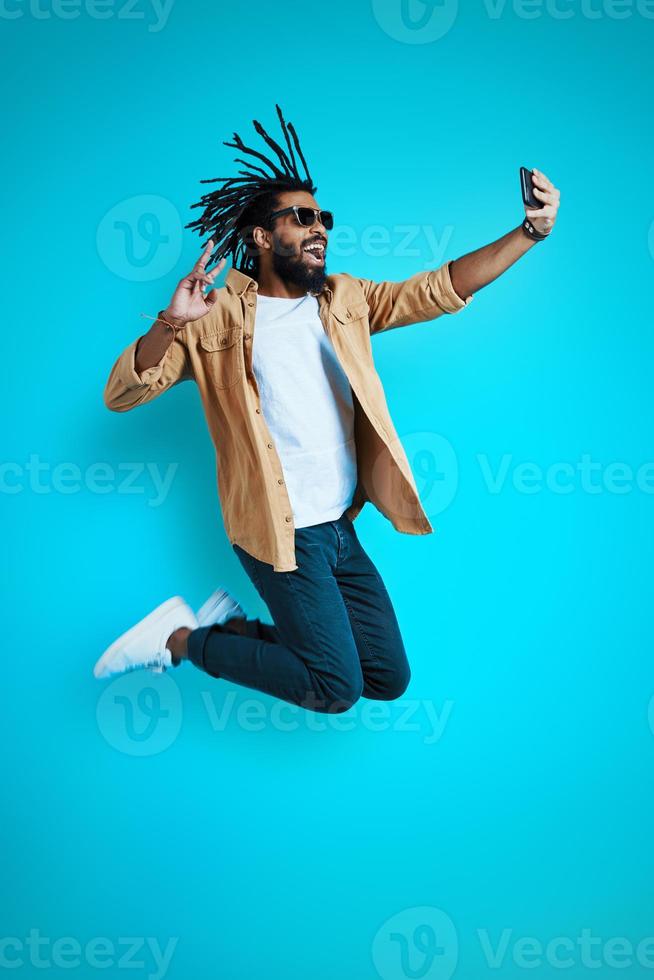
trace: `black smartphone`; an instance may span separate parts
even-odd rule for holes
[[[539,209],[544,206],[544,202],[540,201],[534,194],[533,176],[531,171],[524,167],[520,167],[520,178],[522,198],[525,206],[531,209]]]

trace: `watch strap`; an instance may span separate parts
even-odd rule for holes
[[[542,241],[548,237],[549,233],[542,233],[537,230],[529,218],[525,217],[521,227],[526,235],[534,241]]]

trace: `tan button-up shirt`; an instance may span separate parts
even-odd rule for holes
[[[281,572],[296,570],[293,515],[280,460],[262,412],[252,361],[258,282],[232,268],[209,313],[181,328],[159,363],[138,374],[135,369],[136,338],[119,356],[110,373],[104,392],[105,405],[113,411],[123,412],[150,401],[183,380],[196,380],[216,453],[218,493],[227,537],[246,551]],[[353,520],[368,500],[400,531],[419,535],[434,531],[422,507],[406,454],[393,426],[371,350],[371,335],[396,327],[434,319],[444,313],[454,313],[468,304],[472,297],[463,300],[454,292],[447,262],[437,269],[419,273],[402,282],[375,282],[343,273],[328,276],[323,291],[317,296],[321,321],[351,386],[354,398],[358,481],[352,504],[345,513]]]

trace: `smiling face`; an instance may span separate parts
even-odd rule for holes
[[[290,282],[316,294],[321,291],[326,278],[326,254],[328,243],[328,232],[319,220],[315,219],[311,226],[300,226],[294,213],[290,212],[274,219],[272,231],[265,233],[265,245],[260,254],[261,260],[266,261],[266,251],[270,256],[272,270],[285,282]],[[319,205],[311,194],[305,191],[286,191],[278,194],[275,210],[279,210],[295,205],[319,210]]]

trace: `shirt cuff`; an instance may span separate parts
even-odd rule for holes
[[[137,338],[123,351],[119,372],[119,376],[126,388],[148,387],[157,382],[161,376],[168,349],[157,364],[143,370],[139,375],[135,368],[135,357],[137,344],[141,338]]]
[[[463,300],[454,289],[452,283],[449,269],[451,259],[429,275],[430,287],[438,305],[445,313],[454,313],[462,309],[468,305],[474,297],[472,295]]]

